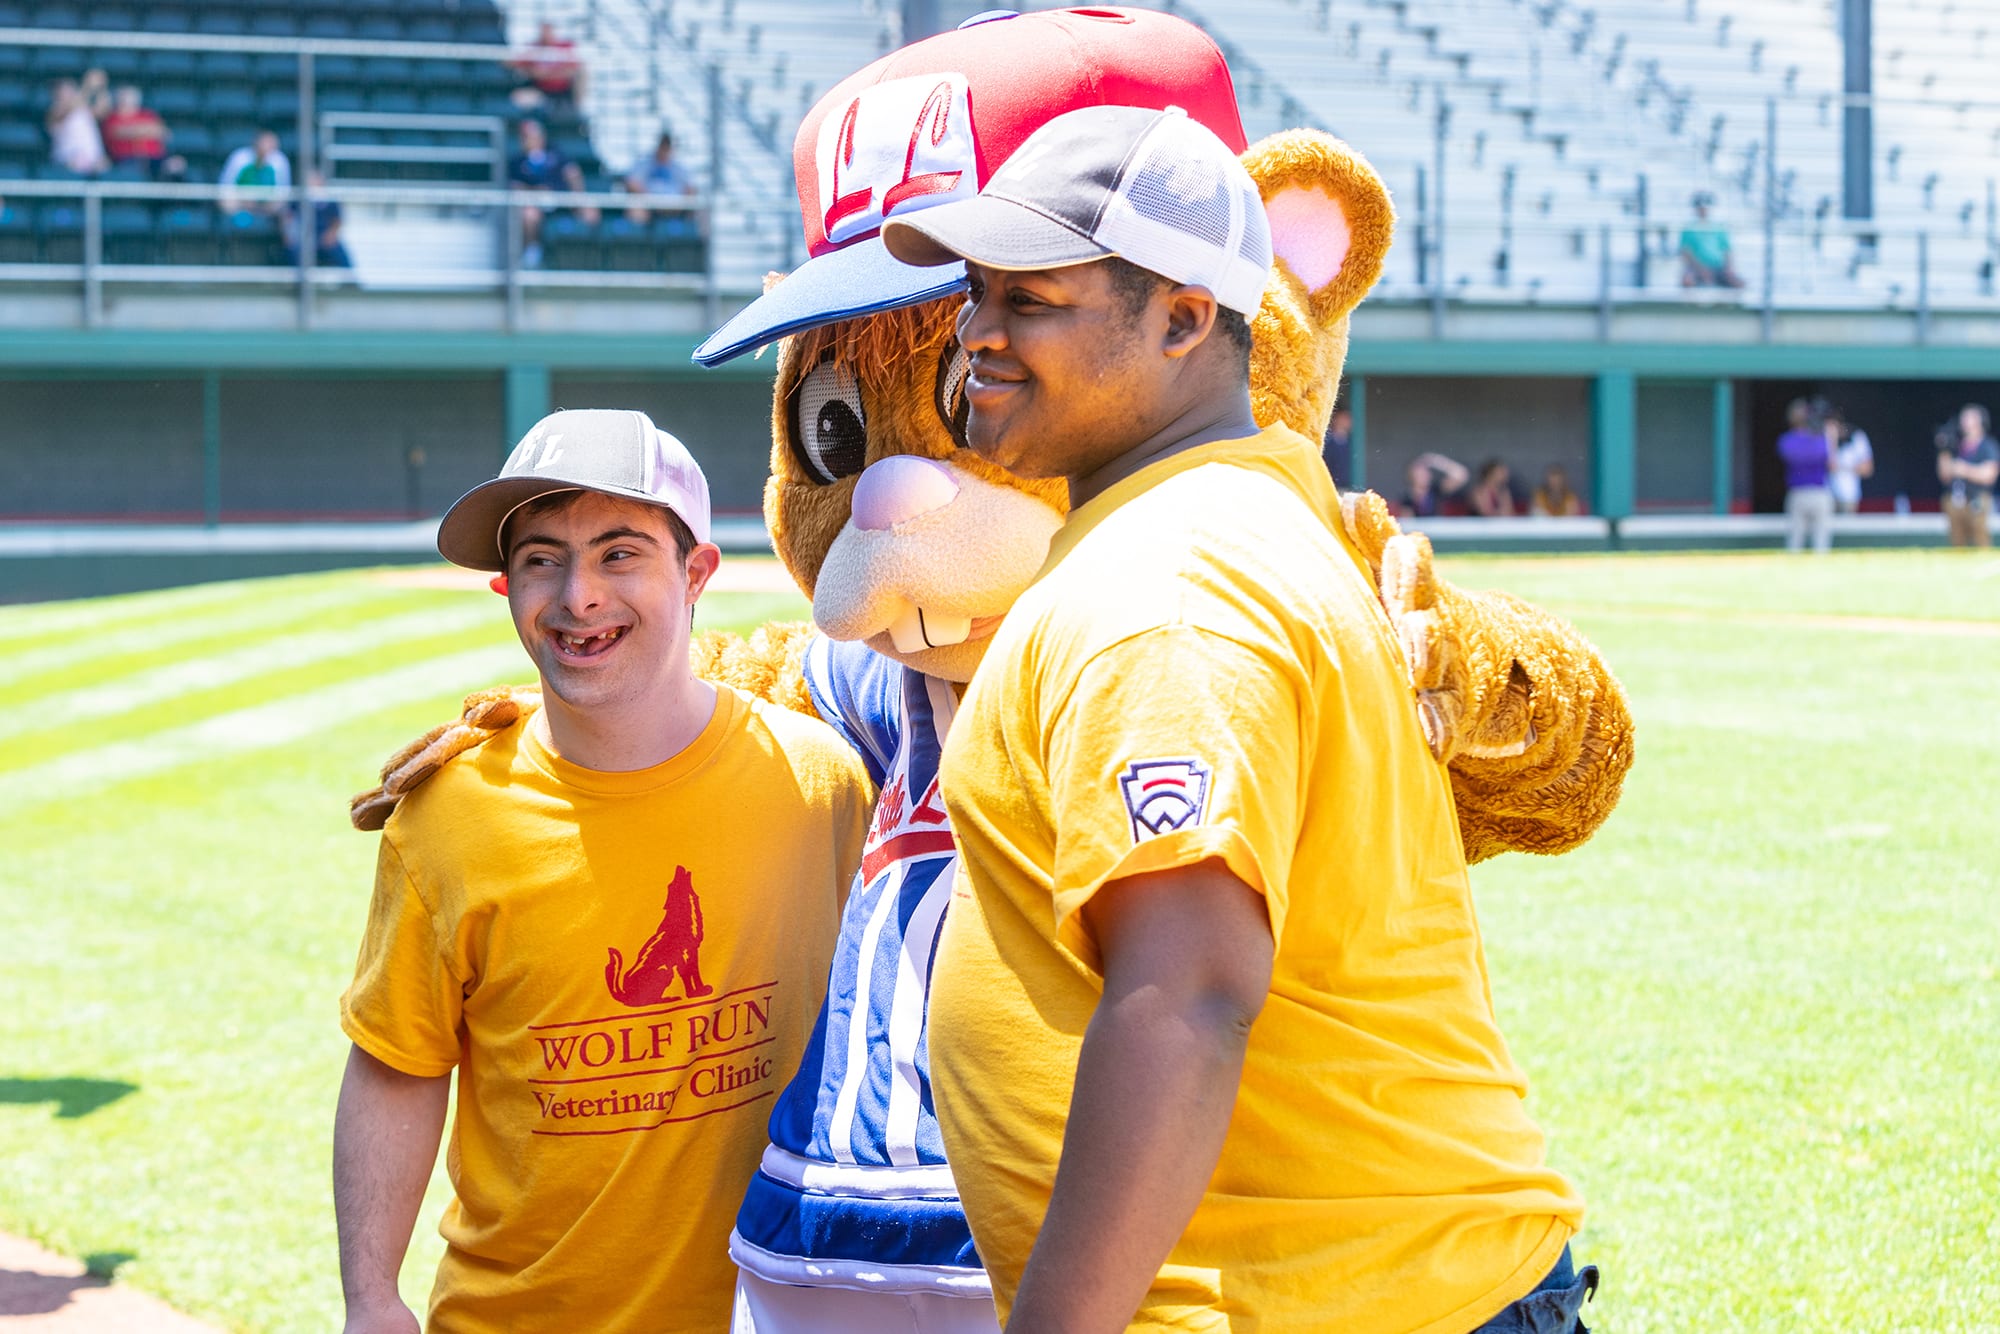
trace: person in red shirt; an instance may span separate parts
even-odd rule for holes
[[[117,89],[112,109],[101,119],[100,128],[107,154],[113,163],[135,160],[146,162],[154,176],[179,175],[172,168],[180,159],[168,156],[171,132],[157,112],[143,105],[141,90],[137,86],[125,85]]]
[[[574,56],[575,43],[560,36],[552,23],[545,22],[540,25],[533,53],[507,63],[509,68],[525,80],[512,96],[516,105],[530,110],[547,102],[581,102],[583,95],[583,65]]]

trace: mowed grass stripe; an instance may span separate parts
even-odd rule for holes
[[[241,601],[256,583],[233,581],[193,585],[181,588],[57,603],[0,606],[0,644],[83,630],[100,630],[112,625],[159,618],[224,602]],[[290,587],[295,595],[299,588],[296,584]]]
[[[378,649],[361,640],[352,644],[348,653],[261,675],[235,684],[181,695],[169,704],[131,714],[80,721],[62,729],[17,736],[0,745],[0,776],[60,758],[67,754],[117,742],[139,741],[145,736],[215,716],[282,701],[415,662],[516,642],[498,626],[404,641]],[[533,675],[523,658],[515,674]]]
[[[115,742],[74,752],[0,776],[0,807],[17,809],[101,792],[116,784],[202,762],[281,746],[306,739],[339,719],[348,721],[422,698],[449,697],[520,671],[520,649],[494,646],[434,658],[219,715],[129,741]]]
[[[389,652],[405,641],[443,636],[495,623],[495,609],[483,601],[460,606],[411,611],[350,625],[302,632],[259,641],[209,657],[178,660],[101,683],[41,697],[31,706],[0,715],[0,739],[43,732],[91,720],[116,716],[273,673],[364,652]]]
[[[84,659],[100,661],[123,654],[142,654],[210,638],[235,635],[299,621],[310,616],[384,597],[384,590],[366,583],[350,582],[302,591],[277,589],[265,596],[213,606],[194,616],[126,627],[103,634],[78,632],[53,643],[19,651],[0,653],[0,684],[9,684],[60,671]]]

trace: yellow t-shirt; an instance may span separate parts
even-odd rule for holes
[[[1429,756],[1401,655],[1363,566],[1338,534],[1334,493],[1314,444],[1277,426],[1249,439],[1204,445],[1145,468],[1072,513],[1037,581],[1012,609],[971,684],[943,755],[942,786],[963,856],[934,978],[931,1015],[933,1081],[947,1153],[1002,1310],[1009,1306],[1052,1193],[1082,1037],[1103,991],[1097,953],[1077,911],[1108,880],[1217,858],[1264,897],[1277,946],[1269,997],[1252,1030],[1234,1116],[1210,1187],[1131,1326],[1141,1330],[1463,1334],[1536,1286],[1582,1218],[1578,1192],[1544,1163],[1544,1139],[1524,1111],[1525,1082],[1498,1031],[1446,774]]]
[[[872,791],[859,757],[822,724],[720,688],[712,721],[686,750],[658,767],[623,774],[588,771],[554,756],[535,723],[518,724],[450,763],[406,800],[384,828],[375,891],[354,981],[342,1001],[343,1029],[360,1048],[409,1075],[438,1076],[457,1068],[459,1101],[446,1156],[455,1195],[440,1226],[448,1245],[432,1295],[431,1330],[640,1330],[713,1334],[728,1327],[735,1270],[726,1250],[733,1219],[764,1147],[771,1102],[800,1062],[822,999],[843,897],[859,858]]]

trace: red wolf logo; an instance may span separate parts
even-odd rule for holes
[[[611,995],[623,1005],[637,1007],[657,1004],[667,998],[668,989],[675,978],[679,978],[683,999],[695,999],[712,993],[713,987],[701,980],[698,951],[704,934],[703,915],[687,868],[677,867],[665,901],[662,922],[641,948],[630,969],[621,972],[623,959],[618,949],[609,947],[606,980]]]

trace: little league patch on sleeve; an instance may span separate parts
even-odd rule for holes
[[[1200,761],[1190,758],[1134,761],[1119,778],[1121,792],[1130,817],[1135,844],[1203,822],[1209,790],[1210,772]]]

